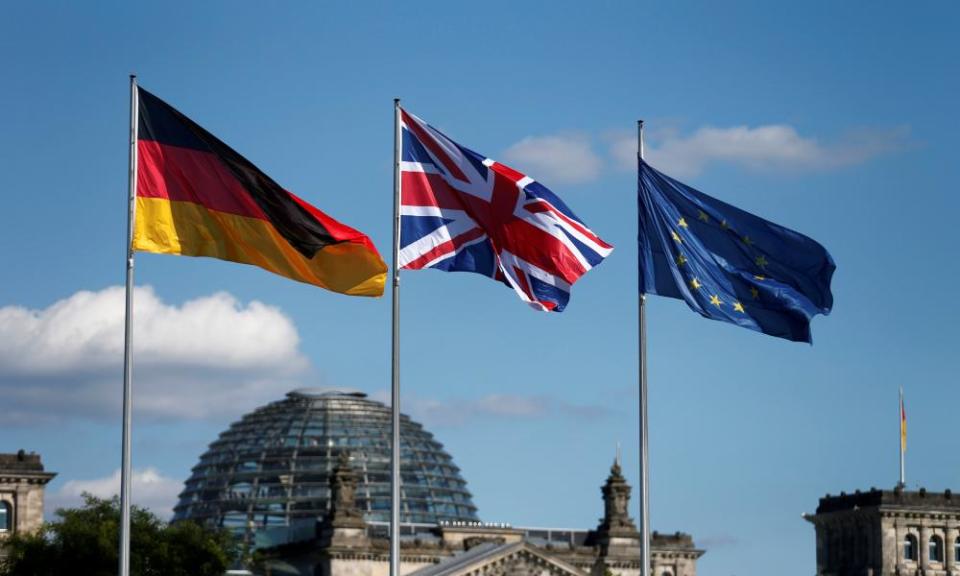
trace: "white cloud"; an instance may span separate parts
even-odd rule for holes
[[[535,179],[548,184],[574,184],[593,180],[599,176],[603,162],[593,149],[589,137],[581,134],[569,134],[529,137],[525,138],[509,147],[504,153],[506,163]]]
[[[156,468],[149,467],[142,469],[134,470],[132,476],[131,498],[133,504],[150,510],[163,520],[168,520],[172,515],[173,509],[183,485],[182,481],[163,476]],[[121,473],[118,468],[110,476],[86,480],[68,480],[55,492],[48,494],[45,513],[50,517],[57,508],[68,508],[81,506],[83,501],[82,494],[87,493],[100,498],[108,499],[118,495],[120,490]]]
[[[650,164],[670,175],[679,178],[688,178],[698,175],[709,163],[724,162],[752,169],[773,170],[808,169],[819,170],[832,169],[861,163],[879,155],[893,151],[903,146],[909,130],[903,127],[885,131],[866,131],[852,132],[837,142],[824,144],[815,139],[801,136],[794,127],[784,124],[754,126],[739,126],[724,128],[705,126],[686,136],[673,129],[652,133],[646,144],[645,155]],[[624,135],[613,139],[611,154],[623,169],[636,169],[637,137]]]
[[[401,403],[401,411],[428,427],[458,427],[470,424],[479,420],[496,419],[522,420],[555,417],[570,417],[580,421],[606,417],[611,415],[612,411],[600,405],[585,405],[569,403],[552,397],[539,395],[526,396],[510,394],[492,394],[476,399],[458,399],[440,400],[403,396]],[[389,395],[384,390],[373,394],[372,397],[389,405],[390,401]]]
[[[139,415],[162,419],[192,419],[234,414],[280,396],[293,386],[289,380],[309,365],[299,352],[299,335],[291,320],[277,308],[255,301],[244,305],[225,292],[188,301],[179,306],[164,303],[149,286],[135,288],[134,331],[134,409]],[[124,288],[112,287],[97,292],[82,291],[38,311],[15,306],[0,307],[0,393],[4,399],[5,421],[25,423],[75,417],[91,418],[116,417],[121,403],[124,313]]]

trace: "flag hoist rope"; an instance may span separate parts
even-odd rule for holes
[[[641,569],[640,576],[650,576],[650,544],[649,499],[648,417],[646,336],[645,293],[639,292],[639,341],[640,433],[640,500],[639,505],[642,541],[641,554]],[[641,162],[644,157],[643,120],[638,120],[638,157]],[[640,256],[638,253],[638,273],[639,273]]]
[[[390,576],[399,576],[400,554],[400,462],[401,458],[400,447],[399,349],[399,274],[401,182],[400,178],[401,144],[400,99],[394,99],[394,197],[392,291],[392,354],[391,413],[392,417],[391,454],[391,505],[390,528]]]
[[[137,179],[137,147],[139,116],[136,75],[130,75],[130,130],[128,200],[128,220],[126,244],[125,340],[124,345],[123,406],[122,437],[121,496],[121,518],[119,542],[119,576],[129,576],[130,558],[130,509],[131,487],[131,413],[132,399],[131,392],[132,368],[134,253],[132,245],[135,214]]]

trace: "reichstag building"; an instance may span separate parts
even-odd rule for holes
[[[175,508],[174,521],[194,520],[232,530],[248,549],[256,549],[265,560],[259,570],[272,575],[386,576],[389,570],[390,456],[391,409],[358,391],[308,388],[291,391],[285,398],[254,410],[234,423],[213,442],[194,467]],[[482,524],[467,485],[452,457],[423,425],[401,416],[401,571],[404,575],[433,576],[460,574],[525,574],[577,576],[614,574],[636,576],[640,567],[640,535],[628,512],[630,489],[617,461],[611,468],[597,503],[604,516],[597,527],[580,530],[530,529]],[[696,576],[696,560],[703,554],[687,534],[654,535],[651,553],[655,576]]]

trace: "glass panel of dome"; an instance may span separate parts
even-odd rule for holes
[[[287,519],[285,515],[268,515],[264,517],[263,524],[267,526],[282,526],[287,524]]]
[[[294,482],[301,484],[309,483],[326,484],[329,478],[329,473],[298,473],[295,477]]]
[[[358,478],[358,503],[368,519],[388,520],[389,500],[389,447],[390,411],[385,405],[365,398],[329,392],[318,394],[293,392],[284,401],[274,402],[243,417],[215,440],[194,469],[177,507],[177,520],[234,514],[226,523],[243,525],[245,514],[231,506],[254,504],[262,517],[266,506],[281,506],[269,514],[285,519],[283,512],[289,505],[308,527],[303,534],[311,534],[317,520],[328,510],[329,475],[341,449],[349,450]],[[404,448],[401,460],[404,483],[411,493],[403,497],[420,497],[402,516],[404,523],[414,519],[435,523],[441,516],[445,519],[476,519],[476,513],[457,467],[437,468],[436,463],[451,463],[451,458],[423,427],[404,416],[401,420],[401,438]],[[259,500],[231,497],[230,485],[255,484]],[[425,490],[429,486],[451,486],[465,489],[455,497],[464,505],[458,508],[453,505],[454,496],[447,492]],[[309,486],[301,488],[302,474],[284,474],[284,481],[278,471],[309,471]],[[209,489],[200,489],[203,477],[211,482]],[[327,439],[340,450],[327,450]],[[287,536],[296,540],[292,526]],[[196,500],[197,506],[186,505]]]
[[[408,498],[427,499],[430,495],[430,491],[424,488],[416,487],[405,487],[404,490],[406,497]]]
[[[246,527],[247,521],[247,515],[243,513],[230,512],[232,513],[225,514],[222,519],[221,525],[226,528],[242,528]]]

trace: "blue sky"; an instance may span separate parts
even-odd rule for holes
[[[560,316],[532,312],[506,288],[474,275],[403,273],[403,408],[434,431],[462,469],[484,520],[522,525],[592,528],[602,513],[599,488],[621,441],[628,480],[636,484],[638,467],[635,174],[631,162],[635,121],[648,120],[651,163],[714,196],[800,231],[828,246],[837,264],[834,313],[814,320],[812,348],[702,319],[678,301],[653,298],[649,302],[652,526],[659,531],[687,530],[708,552],[699,565],[704,576],[802,575],[814,571],[813,528],[800,518],[824,493],[893,486],[897,479],[897,386],[906,387],[909,422],[908,485],[939,489],[959,487],[958,440],[951,427],[960,398],[954,365],[960,272],[953,266],[958,200],[956,27],[960,10],[947,1],[904,7],[891,3],[488,3],[479,9],[456,3],[289,3],[268,7],[252,2],[132,4],[106,2],[84,5],[19,3],[5,7],[0,24],[0,161],[5,209],[0,212],[0,391],[5,403],[1,451],[36,450],[59,476],[49,487],[51,503],[71,503],[79,490],[109,491],[119,460],[120,356],[127,155],[128,73],[241,152],[287,188],[372,237],[383,253],[390,252],[392,97],[468,147],[524,170],[556,191],[616,251],[575,286],[569,308]],[[254,269],[215,261],[143,254],[137,256],[138,330],[134,458],[141,502],[163,509],[216,433],[243,413],[300,385],[354,386],[382,399],[389,386],[389,299],[347,298]]]

